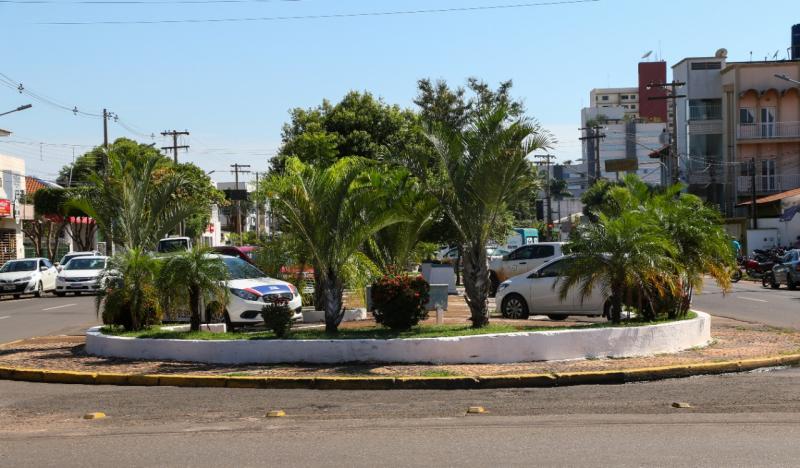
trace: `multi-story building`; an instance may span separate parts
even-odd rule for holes
[[[722,89],[723,145],[726,167],[726,198],[731,201],[744,201],[752,197],[754,182],[756,196],[781,192],[800,187],[800,85],[777,78],[777,74],[800,80],[800,60],[728,63],[720,72]]]
[[[22,159],[0,154],[0,264],[13,259],[25,257],[23,241],[21,200],[25,190],[25,161]]]
[[[676,100],[677,143],[680,181],[687,184],[690,192],[720,207],[722,211],[732,216],[734,204],[724,197],[725,177],[725,164],[723,160],[723,151],[722,78],[720,72],[726,65],[726,51],[722,48],[712,57],[696,57],[686,58],[672,66],[674,80],[686,83],[683,87],[678,89],[678,93],[681,97]]]
[[[615,179],[626,173],[635,173],[647,182],[657,184],[661,183],[661,163],[649,155],[663,146],[667,135],[667,122],[670,116],[668,111],[664,88],[650,84],[663,84],[666,80],[666,63],[662,61],[651,62],[638,63],[638,87],[592,89],[590,93],[591,107],[582,109],[581,120],[583,129],[599,127],[599,130],[584,130],[584,136],[582,161],[587,170],[587,178],[593,181],[599,168],[599,178]],[[605,135],[599,139],[591,137]]]

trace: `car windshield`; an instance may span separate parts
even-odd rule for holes
[[[26,260],[22,261],[11,261],[6,263],[0,268],[0,272],[4,273],[11,272],[23,272],[32,271],[36,270],[37,266],[37,260]]]
[[[183,239],[175,238],[177,239],[160,240],[158,246],[157,251],[160,253],[178,252],[179,251],[189,250],[188,243],[187,239]]]
[[[255,267],[240,258],[230,257],[224,257],[223,260],[228,269],[231,279],[248,279],[263,278],[267,276],[267,275]]]
[[[79,257],[70,261],[65,267],[66,270],[99,270],[105,268],[106,260],[101,258],[83,258]]]
[[[90,253],[86,253],[88,254],[69,254],[64,256],[61,263],[63,265],[65,265],[71,261],[72,259],[84,256],[88,256],[92,254]]]

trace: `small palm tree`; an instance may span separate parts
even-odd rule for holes
[[[326,329],[327,333],[336,333],[343,316],[344,268],[369,237],[387,226],[406,219],[393,207],[393,200],[399,195],[384,189],[389,184],[386,179],[393,175],[377,171],[369,161],[354,157],[346,157],[325,168],[302,163],[298,158],[287,158],[284,173],[273,175],[267,183],[271,191],[270,195],[286,230],[305,242],[311,260],[315,270],[317,288],[321,289],[321,298],[325,313]]]
[[[491,100],[476,106],[475,111],[469,115],[465,127],[456,127],[443,121],[426,121],[426,133],[435,148],[432,157],[422,152],[417,155],[416,167],[421,169],[418,174],[438,201],[453,225],[463,249],[464,279],[466,301],[470,309],[473,327],[483,327],[489,323],[487,300],[490,286],[486,253],[486,246],[489,240],[506,221],[509,207],[522,197],[538,190],[538,179],[531,169],[526,157],[535,150],[550,147],[550,136],[535,122],[519,114],[508,102]]]
[[[98,313],[103,309],[104,322],[108,324],[121,325],[128,330],[139,330],[143,328],[160,322],[160,307],[157,300],[155,286],[160,264],[151,254],[141,249],[135,248],[125,250],[110,258],[99,280],[103,288],[96,298],[96,306]]]
[[[189,251],[180,253],[167,257],[160,271],[159,278],[159,288],[162,292],[162,297],[182,297],[187,301],[191,311],[191,331],[198,331],[201,319],[200,309],[202,300],[206,298],[221,304],[227,303],[227,290],[225,283],[229,276],[228,268],[218,256],[210,255],[210,248],[196,247]]]
[[[680,268],[674,259],[679,251],[649,214],[639,211],[628,210],[613,218],[599,212],[597,222],[579,226],[570,243],[564,246],[564,252],[573,256],[559,286],[562,300],[566,299],[571,288],[578,287],[581,299],[589,297],[596,288],[600,289],[605,297],[609,298],[611,306],[611,318],[614,324],[620,322],[623,302],[630,301],[634,295],[646,299],[652,304],[657,297],[674,293],[676,286],[670,273]]]

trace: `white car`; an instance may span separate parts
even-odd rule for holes
[[[74,258],[80,257],[91,256],[102,256],[103,254],[98,251],[73,251],[68,253],[63,256],[60,262],[55,263],[56,268],[60,271],[68,262]]]
[[[31,258],[29,259],[12,260],[5,263],[0,270],[0,295],[11,295],[15,298],[19,298],[23,294],[33,294],[37,297],[41,297],[46,292],[56,290],[56,282],[57,270],[47,258]]]
[[[65,264],[59,273],[56,280],[56,295],[63,297],[69,292],[79,296],[82,293],[96,293],[101,287],[99,278],[101,274],[106,267],[108,257],[104,256],[81,256],[75,257]]]
[[[510,278],[533,270],[546,262],[558,257],[562,256],[562,252],[563,242],[542,242],[534,244],[524,245],[514,250],[510,253],[500,258],[495,258],[489,262],[489,270],[491,285],[490,294],[494,294],[501,283]]]
[[[288,305],[294,313],[293,320],[302,320],[302,296],[293,284],[269,277],[253,265],[237,257],[225,256],[219,256],[227,267],[230,274],[230,280],[226,283],[230,293],[228,303],[225,309],[225,321],[229,326],[264,323],[261,312],[265,304],[279,300],[288,301]]]
[[[554,320],[565,320],[569,315],[592,316],[608,315],[607,298],[603,295],[601,287],[595,287],[591,295],[581,301],[579,287],[574,287],[569,290],[566,298],[563,302],[559,297],[560,287],[559,281],[571,258],[570,256],[562,256],[544,264],[530,272],[512,278],[501,283],[496,294],[497,311],[507,318],[520,319],[526,319],[532,315],[545,315]]]

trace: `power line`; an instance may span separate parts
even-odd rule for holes
[[[218,23],[302,20],[327,19],[410,15],[451,13],[529,8],[534,7],[594,3],[601,0],[563,0],[558,1],[479,6],[469,7],[459,7],[428,9],[386,11],[327,14],[284,16],[228,18],[185,19],[163,20],[121,20],[41,22],[34,24],[51,25],[63,25],[67,26],[84,25],[157,24],[196,23]]]
[[[211,4],[231,4],[254,3],[296,3],[303,0],[166,0],[162,1],[154,0],[123,0],[119,1],[85,0],[61,1],[51,0],[0,0],[0,4],[6,4],[27,5],[31,6],[57,4],[90,5],[118,6],[137,5],[171,5],[190,4],[194,5]]]

